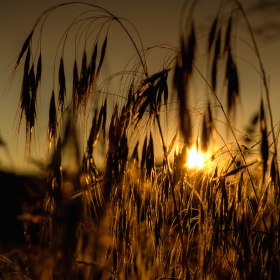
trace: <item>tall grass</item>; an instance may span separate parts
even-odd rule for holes
[[[1,244],[0,274],[3,279],[277,279],[280,275],[279,236],[279,175],[277,151],[278,134],[274,130],[267,80],[255,39],[242,5],[237,1],[231,1],[231,5],[221,6],[208,32],[205,48],[206,74],[198,67],[196,54],[199,42],[195,19],[196,1],[190,1],[181,20],[180,49],[169,46],[158,46],[144,50],[136,33],[128,33],[128,22],[95,5],[80,2],[60,4],[50,8],[40,15],[23,45],[7,85],[9,87],[16,73],[23,63],[22,87],[20,92],[18,129],[25,123],[26,139],[26,152],[30,153],[38,112],[37,103],[41,79],[44,74],[44,54],[40,52],[43,26],[52,12],[67,5],[88,5],[89,11],[76,17],[63,36],[57,50],[53,75],[54,86],[50,96],[47,136],[50,159],[48,165],[42,168],[42,182],[16,185],[11,193],[5,193],[7,186],[1,186],[5,199],[17,199],[26,206],[12,213],[8,218],[19,228],[17,244]],[[238,16],[245,20],[249,41],[258,60],[264,92],[259,111],[248,129],[250,133],[257,132],[260,137],[246,134],[246,143],[239,140],[232,125],[241,93],[236,46],[235,22]],[[129,38],[136,54],[123,71],[100,82],[100,75],[110,42],[109,30],[112,24],[117,24]],[[186,167],[187,152],[193,146],[211,154],[202,169]],[[202,108],[193,107],[191,85],[197,74],[207,89]],[[66,75],[64,50],[73,28],[77,26],[71,76]],[[167,53],[158,72],[150,74],[147,61],[150,53],[159,48]],[[234,140],[231,144],[226,143],[218,129],[219,115]],[[111,81],[118,78],[118,86],[112,97],[107,90]],[[81,138],[77,131],[84,131],[87,138],[81,155]],[[104,165],[98,166],[98,150],[105,152]],[[6,214],[1,214],[1,226],[9,228]],[[169,121],[175,127],[171,136],[166,133]],[[74,163],[71,168],[65,168],[65,159]],[[255,151],[260,159],[248,157]],[[226,105],[220,102],[226,96]],[[39,36],[33,37],[37,31]]]

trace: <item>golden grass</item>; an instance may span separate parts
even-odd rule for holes
[[[0,276],[4,279],[230,279],[278,279],[280,275],[279,234],[279,173],[277,153],[277,140],[273,131],[271,141],[264,112],[269,111],[261,100],[259,117],[252,121],[251,132],[259,123],[260,141],[255,144],[247,136],[248,148],[238,141],[230,120],[234,115],[240,93],[237,58],[233,54],[234,45],[232,33],[234,15],[240,13],[248,21],[239,1],[235,1],[235,6],[230,12],[216,16],[210,29],[207,48],[209,83],[202,77],[212,94],[206,96],[206,104],[201,115],[201,143],[196,142],[196,148],[209,153],[211,146],[217,146],[216,118],[211,104],[217,104],[235,141],[232,145],[212,149],[213,153],[207,160],[207,165],[194,169],[186,166],[187,152],[192,145],[194,136],[193,119],[190,108],[191,84],[196,67],[197,34],[194,17],[186,18],[186,33],[181,34],[179,51],[172,49],[175,60],[170,58],[156,74],[149,75],[145,54],[149,52],[138,48],[131,34],[127,34],[135,47],[137,55],[132,69],[122,72],[119,87],[124,90],[115,100],[113,112],[108,111],[109,93],[100,94],[99,79],[106,51],[110,46],[107,38],[109,25],[116,22],[128,33],[123,21],[102,8],[92,5],[91,16],[85,19],[75,20],[68,30],[75,24],[79,24],[86,37],[96,35],[90,63],[87,59],[87,39],[80,58],[77,45],[71,77],[66,76],[63,52],[59,58],[59,69],[53,73],[59,85],[58,90],[53,90],[50,100],[48,133],[48,144],[53,143],[52,156],[47,166],[42,169],[42,181],[34,185],[16,184],[11,191],[7,191],[9,180],[1,186],[1,239],[12,232],[17,243],[0,244]],[[37,116],[36,106],[38,86],[41,80],[43,53],[31,64],[33,32],[46,15],[67,3],[49,9],[38,18],[31,33],[24,43],[8,83],[10,84],[25,54],[25,61],[19,110],[20,114],[19,127],[25,114],[28,152]],[[161,110],[165,106],[165,118],[172,116],[171,102],[177,104],[177,128],[169,144],[164,133],[165,122]],[[81,156],[77,132],[78,120],[82,120],[84,131],[89,126],[85,150]],[[75,166],[71,171],[63,168],[63,158],[73,150]],[[96,151],[98,147],[106,152],[104,168],[96,166]],[[226,84],[226,111],[221,101],[218,90],[221,84]],[[254,146],[258,146],[259,160],[247,161]],[[13,212],[4,201],[15,201],[20,208]],[[69,78],[72,83],[72,94],[66,93],[66,82]],[[266,76],[260,59],[262,78],[266,87]],[[72,96],[70,103],[65,105],[66,96]],[[91,124],[86,122],[93,111]],[[176,100],[171,96],[170,92],[176,92]],[[173,77],[172,86],[168,82],[169,77]],[[254,39],[251,28],[247,33]],[[17,175],[11,175],[10,180],[15,180]],[[103,37],[102,48],[97,50]],[[36,74],[34,69],[35,61],[37,65]],[[30,196],[37,198],[30,202]],[[9,228],[12,223],[16,228]],[[126,81],[121,80],[127,75]]]

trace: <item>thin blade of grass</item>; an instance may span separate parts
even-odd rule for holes
[[[270,184],[268,184],[259,202],[258,209],[253,221],[250,229],[252,230],[253,229],[257,226],[257,224],[262,217],[267,203],[268,195],[268,191]]]
[[[227,97],[227,108],[229,113],[233,110],[235,109],[236,101],[239,95],[239,82],[237,70],[235,62],[233,60],[231,52],[231,49],[229,49],[228,54],[227,66],[226,73],[226,78],[228,82]]]
[[[94,47],[94,50],[92,54],[90,66],[90,75],[89,73],[90,77],[89,80],[90,86],[92,86],[94,82],[95,77],[96,63],[97,53],[98,47],[97,42]]]
[[[91,129],[89,135],[87,143],[87,152],[90,157],[93,153],[93,148],[94,148],[96,144],[97,134],[98,136],[97,119],[97,108],[94,113],[94,115],[92,121]]]
[[[50,102],[49,113],[48,133],[48,146],[50,147],[52,140],[54,140],[54,145],[56,144],[55,142],[57,134],[57,115],[55,102],[55,98],[54,91],[52,91],[52,94]]]
[[[64,69],[64,64],[63,59],[61,56],[59,71],[59,86],[58,103],[58,108],[63,114],[64,108],[64,99],[66,95],[66,85]]]
[[[29,72],[30,60],[30,56],[31,52],[29,47],[28,49],[25,60],[24,66],[24,70],[22,83],[20,99],[20,106],[18,130],[18,134],[19,133],[23,116],[24,114],[26,118],[26,132],[28,132],[29,121],[30,99],[31,99],[30,92],[30,79]]]
[[[195,56],[196,43],[196,39],[194,25],[192,22],[191,28],[191,32],[188,38],[188,42],[186,46],[185,47],[183,43],[182,61],[183,63],[183,68],[185,72],[187,75],[191,75],[192,74],[193,64]]]
[[[264,183],[266,171],[267,169],[267,163],[269,155],[269,146],[267,136],[267,131],[265,117],[264,109],[263,104],[263,100],[261,100],[260,115],[260,128],[262,137],[261,148],[261,152],[263,164],[263,175],[262,179],[263,183]]]
[[[231,37],[232,23],[232,17],[230,17],[229,20],[226,32],[226,34],[224,48],[224,53],[229,50],[231,42],[230,43],[231,39],[230,41]]]
[[[41,52],[40,54],[37,62],[36,75],[36,88],[38,89],[39,82],[41,81],[42,71],[42,61]]]
[[[139,161],[139,157],[138,152],[139,141],[138,140],[137,144],[136,144],[132,154],[131,158],[137,162]]]
[[[142,155],[141,159],[140,166],[142,172],[144,171],[144,167],[146,162],[147,152],[147,137],[146,135],[144,142],[142,150]]]
[[[6,90],[8,89],[12,82],[16,72],[21,60],[22,60],[23,56],[27,49],[31,50],[30,49],[30,42],[32,38],[34,30],[32,30],[28,37],[26,39],[22,47],[18,57],[16,63],[10,76],[6,86],[5,89]]]
[[[73,69],[73,80],[72,93],[73,105],[73,109],[74,121],[76,122],[78,110],[79,104],[78,96],[79,84],[79,80],[78,71],[77,62],[75,59]]]
[[[84,49],[83,56],[81,70],[79,82],[79,91],[78,89],[79,102],[80,104],[83,100],[86,103],[88,88],[88,81],[89,83],[88,74],[87,59],[87,55],[85,50]]]
[[[33,129],[35,125],[36,113],[36,98],[37,92],[35,75],[34,70],[34,65],[32,65],[32,66],[29,73],[29,80],[31,96],[29,109],[28,116],[29,129],[30,137]]]
[[[220,56],[221,40],[221,30],[219,30],[218,33],[215,46],[214,59],[213,58],[212,69],[211,75],[212,81],[212,87],[214,92],[216,91],[217,79],[217,74],[218,68],[217,70],[218,65],[218,61]]]
[[[103,135],[103,139],[105,142],[106,134],[106,128],[107,112],[107,98],[106,96],[103,106],[103,112],[102,127]]]
[[[201,145],[201,149],[203,152],[207,151],[208,146],[209,136],[210,135],[208,126],[207,121],[205,116],[203,116],[202,128]]]
[[[279,197],[279,187],[280,181],[279,168],[276,154],[273,154],[271,165],[270,171],[270,175],[272,182],[274,186],[275,192],[275,201],[277,204]]]
[[[240,171],[246,168],[247,168],[252,165],[258,162],[257,160],[254,161],[248,164],[244,165],[242,165],[226,173],[221,175],[222,177],[226,177],[231,176],[236,174]]]
[[[150,137],[148,146],[147,147],[146,164],[146,168],[148,176],[151,177],[155,167],[154,164],[155,161],[154,156],[154,146],[152,134],[150,132]]]
[[[240,178],[238,182],[237,195],[237,201],[240,205],[242,197],[243,179],[243,172],[241,172],[241,174]]]
[[[210,52],[212,45],[213,44],[216,32],[217,25],[218,21],[218,16],[217,16],[214,21],[211,27],[210,33],[208,39],[208,53]]]
[[[170,155],[171,151],[172,151],[176,141],[178,132],[176,132],[176,133],[173,137],[170,143],[168,148],[167,155]]]
[[[107,35],[104,41],[102,46],[100,58],[98,67],[96,72],[96,76],[98,76],[100,72],[100,70],[102,66],[104,59],[106,51],[107,43]]]
[[[30,44],[30,42],[32,38],[34,30],[32,30],[28,37],[26,39],[23,45],[17,60],[15,68],[16,66],[17,68],[23,56]]]

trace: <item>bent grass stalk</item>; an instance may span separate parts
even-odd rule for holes
[[[48,142],[54,145],[48,165],[42,168],[44,184],[29,185],[23,182],[21,188],[9,189],[4,188],[4,195],[0,197],[0,220],[8,223],[4,226],[0,225],[0,254],[8,255],[0,258],[0,277],[17,274],[26,279],[38,279],[42,274],[58,280],[81,277],[87,279],[278,279],[280,275],[279,238],[279,176],[275,136],[265,74],[253,33],[241,4],[237,1],[230,12],[220,9],[209,31],[207,50],[208,60],[206,73],[210,73],[211,83],[196,65],[197,31],[195,27],[196,1],[189,1],[191,17],[181,18],[180,49],[162,45],[144,49],[139,34],[132,24],[139,46],[125,25],[131,23],[116,17],[108,11],[98,6],[82,2],[65,3],[49,8],[40,15],[23,45],[7,85],[9,87],[25,56],[20,108],[20,124],[25,114],[28,152],[37,113],[37,90],[43,74],[42,64],[41,39],[44,25],[53,11],[68,5],[88,5],[90,10],[77,16],[63,34],[56,52],[53,73],[53,86],[49,109]],[[272,130],[268,134],[264,115],[265,107],[261,102],[259,118],[252,123],[252,132],[258,120],[262,137],[249,149],[238,140],[229,117],[237,106],[236,99],[241,92],[238,77],[237,56],[232,55],[233,47],[231,29],[234,24],[233,15],[239,11],[243,14],[258,58],[266,92]],[[123,70],[99,82],[104,59],[108,55],[110,28],[114,20],[119,24],[132,43],[136,53],[128,62]],[[186,167],[187,150],[192,146],[194,130],[193,117],[201,119],[201,148],[205,153],[215,141],[213,134],[217,132],[224,146],[218,148],[208,160],[210,164],[199,169]],[[196,70],[211,91],[211,95],[207,94],[206,105],[200,108],[190,107],[191,88]],[[228,126],[235,142],[230,147],[215,126],[220,119],[212,113],[212,106],[218,107],[225,120],[220,122]],[[65,50],[74,25],[78,28],[75,38],[72,75],[68,78],[66,70],[67,59]],[[148,75],[148,61],[156,50],[164,52],[162,65],[157,73]],[[84,120],[91,117],[90,125],[85,120],[83,130],[88,133],[83,153],[76,132],[79,128],[78,118]],[[165,135],[163,114],[174,120],[174,127],[169,146]],[[255,145],[261,146],[262,167],[256,160],[248,161],[247,155]],[[219,84],[227,84],[227,113],[218,92]],[[34,30],[41,27],[38,42],[40,56],[33,56]],[[3,202],[9,200],[23,203],[22,210],[16,212]],[[72,96],[66,105],[66,84],[69,79],[72,83]],[[272,132],[274,152],[270,165],[268,137]],[[15,250],[6,237],[14,237],[14,242],[22,240]],[[110,84],[113,79],[118,80],[115,92],[109,92]],[[99,149],[103,154],[104,166],[97,165]],[[172,95],[178,97],[171,97],[169,78],[172,73],[173,79]],[[90,60],[88,50],[91,36],[96,36],[91,47]],[[72,168],[65,168],[65,158],[73,162]],[[9,224],[21,227],[17,236]],[[9,216],[3,215],[3,209],[12,211]],[[225,65],[225,75],[218,75],[222,70],[221,65]],[[39,218],[35,218],[38,208],[36,201],[40,206]],[[222,23],[228,17],[228,23],[225,28]],[[219,105],[211,105],[212,97]],[[174,106],[178,114],[174,118]],[[197,139],[196,150],[200,148]],[[39,257],[33,257],[34,250]],[[40,197],[39,188],[44,193]],[[13,181],[18,177],[11,175]]]

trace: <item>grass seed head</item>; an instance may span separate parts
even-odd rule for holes
[[[54,91],[52,91],[52,95],[49,108],[49,115],[48,132],[48,146],[50,146],[52,141],[54,141],[54,145],[56,145],[57,131],[57,115],[55,102],[55,98]]]
[[[63,115],[64,109],[64,99],[66,95],[66,83],[64,69],[64,64],[63,59],[61,56],[59,71],[59,76],[58,78],[59,82],[59,86],[58,103],[58,109],[61,110],[61,111]]]

